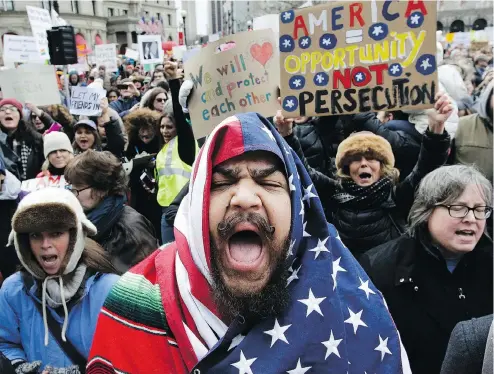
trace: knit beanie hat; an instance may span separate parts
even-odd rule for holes
[[[393,168],[395,164],[395,158],[390,143],[384,138],[367,131],[363,131],[351,135],[339,144],[336,156],[336,166],[338,170],[338,174],[344,174],[343,169],[344,167],[349,165],[353,156],[360,155],[381,161],[385,165],[391,168]]]
[[[59,188],[49,187],[29,193],[20,203],[12,219],[12,230],[9,237],[9,245],[14,244],[19,260],[28,272],[38,279],[45,279],[47,275],[37,261],[31,249],[27,233],[51,231],[70,231],[69,246],[61,269],[64,275],[70,274],[75,270],[84,250],[86,235],[94,236],[97,232],[96,228],[86,217],[78,200],[72,192]]]
[[[5,98],[7,99],[2,99],[0,102],[0,107],[2,107],[4,105],[12,105],[18,110],[21,115],[22,113],[23,107],[22,103],[15,99],[11,98]]]
[[[64,150],[69,152],[73,154],[74,153],[73,148],[68,137],[65,133],[61,132],[52,132],[44,136],[44,157],[47,158],[50,153],[59,150]]]

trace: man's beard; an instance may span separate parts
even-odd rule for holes
[[[270,259],[276,263],[270,267],[272,273],[267,284],[259,291],[239,295],[228,288],[221,275],[221,255],[213,240],[210,241],[211,255],[211,273],[213,280],[213,296],[219,312],[225,318],[232,319],[241,314],[245,319],[258,318],[264,318],[277,315],[285,309],[289,303],[290,297],[287,287],[288,272],[286,260],[286,256],[290,243],[290,234],[285,239],[281,245],[276,246],[272,239],[274,227],[270,233],[270,227],[266,220],[258,214],[237,215],[229,219],[223,220],[218,226],[219,236],[228,240],[238,222],[250,222],[257,227],[266,249],[269,253]]]

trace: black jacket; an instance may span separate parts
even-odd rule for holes
[[[43,151],[43,136],[30,127],[21,120],[17,129],[10,137],[0,129],[0,145],[7,167],[15,174],[21,176],[20,180],[24,180],[36,178],[37,174],[40,172],[45,159]],[[22,178],[22,167],[20,146],[14,147],[14,139],[19,144],[24,143],[32,149],[27,159],[26,174],[25,178]]]
[[[123,273],[144,259],[153,252],[155,251],[158,245],[153,226],[145,217],[129,206],[125,206],[120,214],[114,218],[114,222],[104,231],[99,231],[93,239],[97,241],[108,253],[114,266],[118,271]]]
[[[337,229],[343,242],[357,259],[366,251],[370,249],[400,236],[405,230],[405,223],[413,201],[415,190],[423,177],[428,173],[441,166],[446,162],[450,141],[449,135],[445,132],[439,136],[427,131],[423,136],[422,144],[419,158],[412,172],[401,182],[394,187],[388,199],[378,208],[356,211],[342,206],[333,199],[333,195],[341,189],[339,181],[321,173],[308,166],[300,147],[300,143],[294,135],[285,138],[290,146],[295,150],[306,166],[326,212]]]
[[[422,374],[439,374],[451,332],[458,322],[490,314],[493,310],[493,262],[492,242],[484,237],[473,251],[465,255],[451,274],[447,268],[446,263],[438,249],[430,245],[430,239],[422,241],[408,236],[404,236],[369,251],[361,257],[361,264],[378,290],[382,292],[401,337],[410,361],[412,372]]]
[[[400,181],[404,180],[412,171],[417,161],[420,151],[422,136],[415,128],[414,124],[403,120],[392,120],[384,124],[379,121],[373,113],[356,114],[353,118],[353,123],[356,131],[369,131],[386,139],[391,145],[395,159],[395,166],[400,172]]]
[[[336,171],[334,161],[339,143],[344,140],[343,128],[338,116],[328,116],[324,117],[314,117],[304,124],[296,125],[293,130],[300,142],[302,150],[306,158],[309,165],[315,169],[327,175],[333,175]]]

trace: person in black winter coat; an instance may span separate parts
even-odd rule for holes
[[[428,374],[439,374],[446,351],[451,332],[458,322],[487,315],[493,313],[493,241],[485,235],[486,220],[492,212],[492,184],[481,174],[471,166],[455,165],[442,167],[432,172],[422,180],[409,216],[410,229],[408,234],[371,250],[361,257],[360,262],[375,286],[383,294],[407,352],[413,373]]]
[[[369,131],[386,139],[391,145],[395,159],[395,166],[400,172],[400,181],[403,181],[413,170],[417,162],[419,156],[422,140],[422,135],[416,130],[415,125],[408,121],[408,114],[398,111],[393,112],[385,112],[383,118],[377,118],[374,113],[363,113],[353,116],[352,121],[354,131]]]
[[[450,141],[449,135],[444,130],[444,123],[451,113],[452,107],[447,96],[437,95],[436,110],[431,114],[429,130],[423,136],[421,154],[413,172],[403,181],[397,184],[399,172],[394,167],[395,160],[390,144],[383,137],[367,132],[357,133],[344,140],[339,146],[336,158],[337,177],[327,176],[315,170],[308,165],[301,150],[299,141],[291,132],[291,121],[278,117],[275,121],[281,134],[298,155],[308,170],[317,192],[326,211],[332,214],[331,220],[337,229],[343,242],[357,259],[369,249],[398,237],[404,232],[407,213],[412,205],[414,191],[421,179],[428,173],[446,162]],[[315,192],[308,190],[305,195]]]
[[[129,142],[125,155],[128,162],[124,164],[125,171],[130,177],[130,186],[131,192],[130,205],[149,220],[153,224],[158,240],[161,236],[161,223],[162,209],[157,200],[157,192],[152,182],[154,178],[154,161],[157,155],[163,146],[163,142],[159,129],[160,113],[147,108],[143,108],[134,111],[125,117],[125,121]]]
[[[44,160],[42,135],[33,128],[27,125],[22,118],[22,104],[18,101],[14,99],[4,99],[0,101],[0,145],[7,165],[15,165],[21,181],[35,178],[41,170]]]
[[[72,191],[77,197],[83,208],[87,217],[97,227],[97,234],[91,238],[99,243],[110,255],[113,266],[120,272],[124,272],[144,259],[156,249],[158,244],[153,227],[145,217],[126,204],[126,196],[128,179],[119,160],[108,151],[100,152],[89,150],[74,158],[65,169],[65,178]]]

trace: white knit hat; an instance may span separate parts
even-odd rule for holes
[[[68,137],[65,133],[61,132],[52,132],[44,136],[44,157],[47,158],[50,153],[59,150],[65,150],[73,154],[74,153],[73,148]]]

